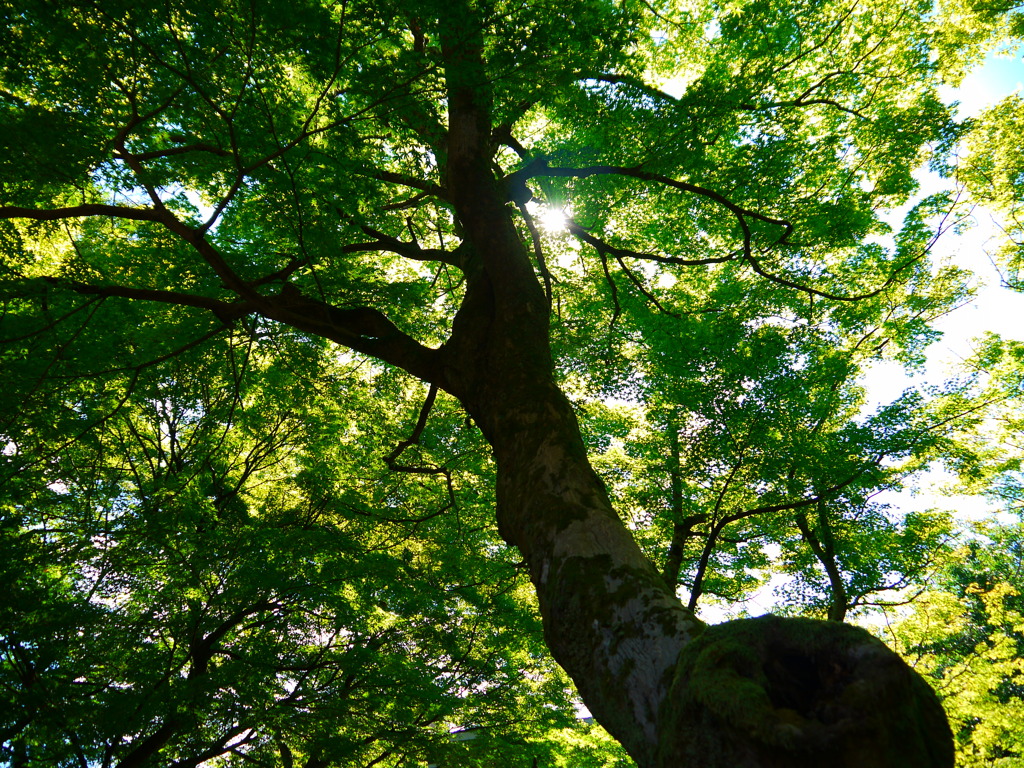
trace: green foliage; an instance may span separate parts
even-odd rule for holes
[[[349,765],[416,759],[448,743],[448,728],[472,721],[550,752],[544,732],[572,726],[566,685],[543,650],[529,595],[481,502],[479,439],[446,406],[415,449],[417,463],[443,467],[448,477],[394,475],[383,462],[416,412],[381,408],[416,396],[403,379],[338,360],[321,345],[274,328],[231,333],[155,364],[142,363],[131,342],[143,345],[142,360],[163,345],[147,330],[111,317],[101,330],[111,348],[88,346],[49,368],[45,384],[30,395],[12,378],[8,406],[20,406],[17,429],[7,426],[3,470],[2,558],[6,589],[2,598],[4,720],[9,759],[49,765],[141,761],[153,737],[162,760],[187,762],[238,753],[258,762],[308,758]],[[359,424],[351,421],[349,407],[364,414]]]
[[[1020,442],[993,448],[950,437],[982,419],[970,382],[904,397],[867,414],[858,376],[879,359],[920,366],[936,320],[969,296],[964,272],[931,264],[930,247],[957,210],[948,195],[916,199],[918,166],[950,167],[959,127],[936,92],[1020,16],[962,4],[866,2],[439,2],[116,2],[28,0],[0,5],[0,573],[0,741],[12,765],[457,765],[624,766],[626,758],[601,730],[575,721],[571,686],[546,653],[524,568],[495,528],[491,449],[454,399],[412,378],[415,366],[379,350],[397,338],[443,351],[462,322],[467,283],[489,254],[476,253],[454,205],[448,131],[451,90],[464,87],[491,110],[489,173],[549,295],[554,373],[576,407],[586,445],[621,514],[668,583],[696,608],[715,601],[736,610],[774,575],[785,574],[785,611],[834,618],[902,597],[929,579],[953,525],[941,514],[900,514],[873,499],[942,459],[1009,499],[1020,499]],[[964,177],[976,197],[996,203],[1014,220],[1020,205],[1020,101],[1007,101],[976,125]],[[991,631],[993,659],[1005,679],[1015,618]],[[985,353],[1016,379],[1020,350],[993,344]],[[567,231],[537,228],[544,206],[567,210]],[[484,78],[470,79],[454,50],[481,56]],[[884,214],[908,207],[897,232]],[[452,740],[449,731],[473,727],[474,740]],[[315,309],[298,322],[292,301]],[[1019,432],[1010,408],[998,416]]]
[[[987,404],[984,422],[962,436],[950,465],[958,472],[961,491],[982,495],[998,506],[999,515],[971,524],[947,552],[938,551],[938,570],[929,590],[887,624],[884,636],[929,680],[939,694],[950,717],[958,747],[958,766],[1016,766],[1024,762],[1024,662],[1024,603],[1020,595],[1024,562],[1024,532],[1020,520],[1022,490],[1021,412],[1022,344],[989,335],[978,343],[976,355],[968,364],[976,371],[977,400]]]
[[[944,0],[937,5],[934,41],[943,74],[951,83],[958,84],[972,65],[977,64],[985,54],[995,48],[1011,48],[1024,37],[1024,15],[1017,0],[997,0],[993,2],[974,0]]]
[[[958,171],[974,196],[999,215],[1005,235],[1000,254],[1007,270],[1007,282],[1018,291],[1022,286],[1021,269],[1024,264],[1024,218],[1024,167],[1018,149],[1020,132],[1024,127],[1024,101],[1018,93],[1009,97],[981,115],[968,138],[968,155]]]
[[[1019,593],[1021,565],[1021,526],[1002,526],[993,521],[978,525],[974,536],[955,551],[946,566],[942,590],[923,595],[904,618],[888,627],[887,638],[933,685],[949,715],[958,744],[958,766],[1016,766],[1024,759],[1024,660],[1024,609]]]

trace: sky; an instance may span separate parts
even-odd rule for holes
[[[931,353],[936,362],[951,355],[955,358],[968,349],[970,340],[985,331],[994,331],[1009,338],[1024,339],[1024,295],[1000,286],[999,275],[990,258],[998,246],[999,231],[991,213],[982,209],[975,211],[975,226],[963,235],[949,238],[939,245],[938,253],[950,256],[954,262],[975,272],[980,282],[979,292],[974,302],[945,319],[939,325],[945,336]],[[1024,87],[1024,64],[1019,49],[1015,55],[991,54],[981,67],[969,75],[958,89],[947,89],[943,95],[950,101],[958,102],[957,116],[961,118],[974,116]]]
[[[868,411],[893,400],[909,387],[936,385],[955,375],[957,367],[973,354],[976,339],[990,331],[1005,338],[1024,341],[1024,294],[1004,287],[993,257],[1000,244],[1000,232],[994,214],[980,208],[974,211],[971,229],[959,235],[950,233],[939,240],[933,253],[971,271],[975,275],[976,295],[971,302],[938,321],[934,326],[944,335],[927,349],[927,365],[921,372],[909,377],[896,362],[875,365],[864,379],[869,398]],[[1017,55],[993,54],[956,89],[946,88],[943,96],[950,102],[960,102],[956,114],[961,118],[974,116],[1024,87],[1024,63],[1018,50]],[[982,497],[940,493],[954,479],[939,468],[920,478],[917,493],[889,494],[879,499],[904,510],[933,508],[952,511],[962,520],[978,519],[995,513],[996,509]],[[939,189],[940,180],[931,174],[922,174],[922,192],[926,194]]]

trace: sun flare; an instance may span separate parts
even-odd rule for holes
[[[541,227],[546,231],[550,233],[560,233],[566,231],[568,222],[568,215],[565,208],[557,207],[543,206],[537,215]]]

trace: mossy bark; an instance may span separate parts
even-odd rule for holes
[[[676,678],[663,705],[659,721],[658,767],[697,766],[704,768],[932,768],[954,766],[952,738],[944,712],[932,689],[884,644],[861,628],[832,622],[766,616],[714,625],[683,650],[676,671]]]

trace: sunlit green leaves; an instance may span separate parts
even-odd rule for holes
[[[520,559],[495,532],[491,449],[454,400],[407,375],[294,328],[267,307],[297,290],[326,312],[367,306],[431,349],[450,343],[467,279],[490,254],[472,253],[450,195],[447,79],[464,75],[443,47],[471,41],[486,75],[466,84],[491,110],[489,169],[550,293],[555,374],[577,408],[587,448],[627,524],[682,600],[736,607],[780,573],[787,611],[831,617],[907,596],[933,575],[952,525],[944,514],[901,514],[873,499],[939,459],[1010,503],[1020,503],[1020,425],[1012,406],[995,412],[1004,430],[991,446],[962,436],[981,409],[968,381],[866,412],[857,377],[879,358],[920,365],[933,321],[966,298],[965,274],[930,263],[932,244],[962,213],[947,195],[915,200],[918,166],[952,169],[951,150],[962,132],[935,91],[1015,16],[1011,9],[867,2],[423,3],[126,2],[5,5],[0,84],[0,301],[1,568],[11,589],[2,610],[4,732],[11,760],[48,765],[158,761],[274,765],[452,763],[618,764],[622,755],[574,724],[570,692],[544,651]],[[961,173],[975,197],[998,205],[1012,223],[1020,210],[1020,103],[1010,99],[978,122]],[[985,397],[1008,396],[1019,375],[1018,349],[991,342],[978,365],[998,372]],[[570,216],[566,231],[538,231],[530,206],[547,205]],[[1001,625],[986,652],[1001,665],[1015,626]],[[477,739],[453,742],[448,730],[474,727]],[[963,22],[937,32],[934,19]]]
[[[958,746],[958,765],[977,766],[1003,763],[1011,765],[1019,759],[1024,740],[1020,725],[1024,699],[1021,695],[1024,676],[1020,651],[1024,629],[1019,592],[1020,570],[1020,526],[1001,526],[992,522],[980,525],[945,565],[944,589],[925,594],[901,620],[888,625],[886,636],[936,688],[951,719]]]

